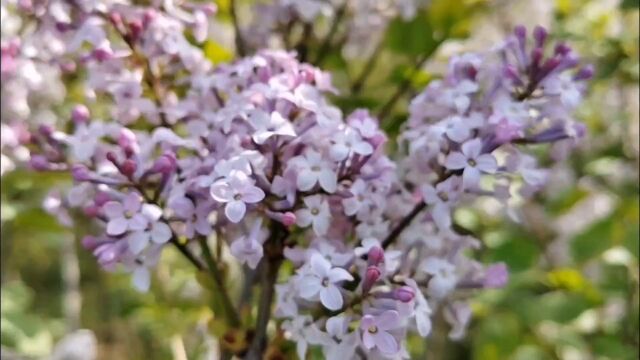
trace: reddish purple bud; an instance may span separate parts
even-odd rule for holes
[[[94,205],[91,205],[83,208],[83,212],[87,217],[92,218],[96,217],[99,213],[100,209],[98,206]]]
[[[378,133],[368,140],[375,149],[376,149],[383,145],[387,140],[386,136],[382,133]]]
[[[88,250],[91,251],[95,249],[100,243],[100,242],[96,237],[89,235],[85,236],[84,236],[81,242],[83,247]]]
[[[106,159],[113,163],[114,165],[118,166],[119,163],[118,162],[117,156],[114,152],[110,151],[106,153]]]
[[[72,109],[71,116],[72,121],[77,125],[88,122],[90,117],[90,113],[88,108],[85,105],[79,104]]]
[[[92,51],[92,57],[99,62],[102,62],[111,59],[113,54],[112,53],[109,48],[97,48]]]
[[[131,159],[126,159],[123,163],[120,170],[121,170],[122,174],[129,178],[133,176],[137,169],[137,165],[135,161]]]
[[[503,287],[507,284],[509,276],[508,270],[505,263],[497,263],[488,267],[485,272],[485,277],[483,281],[483,286],[486,288],[499,288]]]
[[[70,60],[61,60],[59,64],[60,70],[64,73],[68,74],[72,73],[76,71],[77,67],[75,62]]]
[[[176,165],[176,161],[175,156],[171,153],[165,153],[156,160],[151,168],[151,172],[156,172],[165,174],[169,174],[175,170]]]
[[[408,286],[403,286],[399,288],[398,288],[393,291],[393,298],[404,303],[407,303],[413,300],[415,296],[415,292],[414,289]]]
[[[103,191],[100,191],[96,193],[94,198],[94,202],[97,206],[101,206],[103,205],[109,201],[111,201],[111,197],[108,193]]]
[[[578,81],[582,81],[591,79],[593,77],[594,73],[594,68],[593,66],[589,64],[581,68],[578,72],[574,77],[574,80]]]
[[[43,124],[39,126],[38,131],[40,134],[47,138],[51,137],[54,131],[54,129],[51,125]]]
[[[111,12],[108,17],[111,23],[117,28],[119,28],[122,24],[122,16],[117,12]]]
[[[519,41],[523,43],[525,42],[526,38],[527,34],[526,36],[527,31],[525,26],[519,25],[514,28],[514,34]]]
[[[214,4],[206,4],[202,6],[201,9],[206,15],[211,16],[216,14],[218,10],[218,7]]]
[[[144,13],[143,15],[142,24],[145,28],[157,17],[157,14],[155,10],[151,9],[147,9]]]
[[[88,181],[91,179],[91,175],[89,169],[85,166],[81,164],[76,164],[72,166],[71,173],[74,180],[80,182]]]
[[[295,224],[297,219],[295,214],[292,212],[287,212],[283,214],[282,219],[282,223],[287,227],[289,227]]]
[[[63,22],[57,22],[55,25],[56,30],[60,32],[65,32],[72,29],[73,27],[71,24]]]
[[[376,281],[380,278],[381,274],[381,272],[379,268],[375,266],[369,266],[366,271],[365,274],[363,282],[363,292],[364,294],[368,293]]]
[[[541,48],[542,48],[545,42],[548,35],[548,34],[545,28],[541,26],[536,26],[533,31],[533,35],[535,40],[536,46],[536,47]]]
[[[368,265],[372,266],[376,266],[380,264],[380,263],[384,261],[384,251],[381,247],[377,246],[372,246],[374,247],[371,247],[368,253],[367,259],[368,261]]]
[[[128,23],[128,25],[130,34],[130,38],[135,41],[139,38],[142,32],[143,28],[143,23],[139,20],[135,19]]]
[[[536,48],[531,51],[531,57],[533,66],[536,68],[538,67],[544,55],[543,50],[540,48]]]
[[[555,45],[554,52],[556,55],[560,55],[565,56],[571,52],[573,50],[567,44],[563,43],[559,43]]]
[[[42,155],[33,155],[30,160],[30,167],[37,171],[45,171],[50,169],[50,164],[46,157]]]

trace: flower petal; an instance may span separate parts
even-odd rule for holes
[[[150,284],[150,273],[148,269],[144,267],[138,267],[133,271],[132,278],[132,282],[135,288],[141,292],[145,292],[149,290]]]
[[[312,276],[304,276],[298,283],[298,288],[300,296],[306,299],[310,299],[314,297],[322,288],[319,278]]]
[[[171,228],[166,223],[162,222],[158,222],[153,224],[150,233],[152,241],[159,244],[166,243],[171,238],[172,234]]]
[[[459,152],[451,152],[447,157],[445,161],[445,165],[448,169],[452,169],[455,170],[465,168],[467,165],[467,157],[461,153]]]
[[[303,171],[299,172],[296,181],[297,188],[302,191],[307,191],[311,189],[317,182],[317,176],[311,171],[305,170],[307,171]]]
[[[391,355],[397,353],[399,350],[399,345],[395,338],[392,335],[385,331],[379,331],[373,335],[374,340],[376,345],[380,351],[384,354]]]
[[[231,201],[226,205],[225,210],[225,214],[230,221],[234,223],[237,223],[242,220],[246,212],[246,206],[244,202],[240,201]]]
[[[311,268],[315,274],[322,278],[326,276],[329,276],[331,268],[331,264],[325,257],[318,253],[314,253],[311,257],[309,262],[311,266]]]
[[[320,290],[320,298],[321,302],[327,309],[332,310],[338,310],[342,308],[343,304],[343,300],[342,295],[339,290],[335,285],[330,285],[325,287]]]
[[[329,169],[323,169],[320,173],[318,177],[320,184],[323,189],[329,193],[334,193],[337,187],[337,176],[335,172]]]
[[[140,254],[148,245],[150,236],[148,232],[141,231],[137,231],[127,236],[127,242],[129,246],[129,250],[136,255]]]
[[[336,267],[337,268],[332,268],[329,272],[329,280],[333,283],[346,280],[351,281],[354,279],[352,275],[346,270],[342,268]]]
[[[461,147],[462,153],[468,158],[475,159],[479,156],[482,149],[482,143],[481,139],[477,138],[468,141],[464,143]]]
[[[106,231],[108,235],[115,236],[121,235],[127,231],[129,221],[123,217],[118,217],[120,218],[115,218],[109,221],[107,225],[107,229]]]
[[[129,229],[134,231],[143,230],[147,228],[149,222],[147,218],[143,215],[139,213],[136,213],[132,218],[128,220],[128,227]]]
[[[386,330],[397,328],[400,324],[400,318],[398,312],[394,310],[388,310],[383,313],[376,318],[376,324],[379,329]]]
[[[464,169],[463,176],[462,175],[463,181],[463,186],[465,189],[469,189],[474,188],[479,184],[480,180],[481,173],[480,172],[476,167],[468,167]]]
[[[256,203],[264,199],[265,195],[264,191],[261,189],[255,186],[247,186],[242,192],[242,200],[246,203]]]
[[[122,216],[124,212],[124,208],[121,203],[120,203],[116,201],[108,201],[110,202],[105,203],[103,207],[103,211],[106,216],[110,219],[114,219]]]
[[[227,202],[233,200],[233,194],[231,189],[229,185],[224,181],[219,180],[212,184],[210,188],[210,194],[213,199],[219,202]]]
[[[476,164],[477,163],[476,167],[480,170],[487,173],[494,173],[497,169],[497,162],[494,156],[490,154],[482,154],[484,155],[480,155],[476,160]]]

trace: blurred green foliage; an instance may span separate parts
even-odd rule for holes
[[[436,319],[434,334],[426,343],[420,338],[408,339],[413,358],[498,360],[572,359],[637,359],[638,343],[638,304],[639,210],[637,125],[638,119],[638,1],[558,0],[544,2],[552,7],[552,36],[576,44],[581,54],[596,65],[597,73],[590,95],[578,116],[589,126],[590,140],[569,159],[565,174],[568,184],[540,195],[535,203],[525,206],[523,222],[507,224],[481,206],[461,210],[455,218],[484,242],[482,247],[475,255],[484,262],[505,261],[512,274],[507,288],[480,292],[473,303],[474,317],[465,340],[457,342],[448,341],[442,319]],[[205,279],[195,279],[187,262],[168,251],[155,276],[158,280],[148,295],[133,291],[126,276],[102,272],[91,256],[76,243],[80,235],[66,230],[40,208],[43,197],[53,185],[67,185],[69,178],[15,171],[2,178],[2,311],[2,345],[24,355],[39,356],[47,354],[66,331],[67,321],[63,308],[65,289],[63,281],[61,253],[65,239],[74,239],[81,272],[81,326],[95,331],[102,359],[169,359],[184,349],[189,359],[201,357],[211,349],[212,336],[221,336],[209,306],[212,298]],[[432,0],[428,10],[409,22],[395,20],[391,24],[381,46],[370,58],[356,61],[345,59],[338,46],[329,48],[321,66],[331,71],[340,93],[333,101],[345,111],[364,106],[376,112],[388,106],[388,116],[383,125],[392,138],[406,117],[407,100],[437,75],[415,65],[436,61],[441,45],[473,39],[475,29],[493,20],[488,16],[504,5],[499,1],[462,1]],[[214,38],[204,43],[205,55],[214,63],[227,62],[234,54]],[[229,1],[218,2],[220,22],[229,25]],[[312,60],[323,39],[320,35],[306,39]],[[387,102],[399,89],[403,89],[396,102]],[[577,220],[592,219],[577,227]]]

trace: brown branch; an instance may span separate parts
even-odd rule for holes
[[[246,55],[247,51],[245,42],[241,32],[237,15],[236,2],[235,0],[230,0],[230,11],[234,30],[235,34],[235,43],[237,52],[241,57]]]
[[[331,43],[336,34],[340,24],[345,16],[347,7],[346,2],[336,11],[335,16],[326,37],[324,39],[321,46],[313,63],[317,66],[319,66],[326,56],[331,45]]]
[[[383,48],[384,41],[381,40],[369,58],[364,66],[362,71],[356,79],[351,86],[351,93],[355,94],[359,93],[362,87],[374,69],[380,57],[380,54]]]
[[[283,257],[284,241],[288,235],[287,229],[281,224],[276,221],[272,222],[270,238],[264,243],[265,255],[262,260],[261,285],[262,291],[258,305],[258,312],[253,340],[244,360],[257,360],[262,359],[262,355],[267,343],[267,328],[271,315],[271,307],[275,291],[275,285],[280,267],[284,259]]]

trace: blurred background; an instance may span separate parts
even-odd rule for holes
[[[418,337],[409,343],[413,359],[564,359],[568,360],[637,359],[639,343],[638,274],[639,236],[639,87],[638,40],[639,5],[637,0],[611,0],[461,1],[431,0],[427,8],[410,21],[393,20],[377,43],[359,50],[360,57],[353,59],[348,50],[328,49],[321,66],[332,72],[334,82],[344,95],[333,99],[346,111],[361,106],[383,110],[390,120],[383,122],[391,138],[406,117],[407,101],[445,68],[448,57],[463,51],[485,49],[500,41],[517,24],[547,26],[553,38],[569,41],[597,69],[590,92],[577,116],[588,125],[588,137],[561,165],[554,165],[551,182],[545,191],[523,207],[522,222],[509,221],[496,203],[482,202],[456,212],[456,220],[483,241],[484,247],[476,256],[486,262],[505,261],[511,272],[510,284],[504,289],[479,292],[473,303],[474,316],[465,339],[457,343],[446,339],[448,329],[436,321],[434,332],[426,343]],[[2,175],[1,218],[1,342],[3,359],[42,358],[64,359],[79,348],[99,359],[213,359],[216,347],[215,330],[208,326],[211,314],[188,265],[173,252],[167,252],[155,275],[159,279],[148,294],[137,293],[124,274],[104,272],[78,242],[84,233],[81,226],[73,234],[44,209],[56,209],[48,193],[52,187],[70,183],[63,175],[35,175],[18,167]],[[233,43],[228,1],[216,1],[219,11],[210,27],[204,51],[214,63],[233,59]],[[247,23],[251,20],[250,1],[239,1],[239,16]],[[406,91],[393,104],[384,103],[398,86]],[[311,36],[302,45],[319,47],[321,40]],[[55,108],[53,116],[69,113],[63,104]],[[10,10],[13,2],[3,2],[3,12]]]

